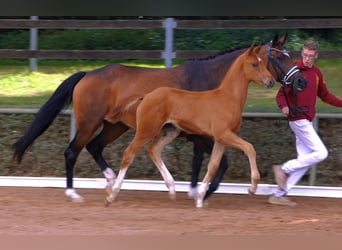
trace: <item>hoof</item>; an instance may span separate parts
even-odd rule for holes
[[[176,193],[169,193],[169,196],[172,201],[175,201],[176,199]]]
[[[65,192],[65,194],[71,201],[80,203],[84,202],[84,198],[78,194],[76,192],[74,189],[67,189]]]
[[[253,191],[249,189],[248,190],[248,195],[255,195],[255,191]]]
[[[106,198],[104,203],[105,207],[106,207],[110,206],[112,202],[108,201],[108,199]]]
[[[203,200],[199,199],[197,199],[196,202],[196,208],[203,208],[204,205]]]
[[[105,202],[105,206],[108,207],[109,205],[113,203],[114,199],[112,199],[112,198],[108,196],[107,198],[106,196]]]

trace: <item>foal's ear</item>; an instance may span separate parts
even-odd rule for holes
[[[256,54],[260,54],[259,53],[262,47],[261,43],[260,45],[259,45],[255,48],[253,52]]]
[[[254,48],[254,43],[252,43],[247,52],[247,54],[249,57],[252,53]]]

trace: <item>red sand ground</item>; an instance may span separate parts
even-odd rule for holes
[[[120,236],[129,235],[228,235],[272,235],[279,236],[288,235],[313,234],[342,235],[342,199],[334,198],[290,197],[299,204],[295,207],[286,207],[268,204],[266,196],[258,196],[219,194],[214,194],[210,199],[209,205],[201,209],[196,208],[194,202],[188,198],[186,193],[177,193],[176,201],[170,201],[167,192],[152,192],[122,190],[114,203],[108,207],[104,206],[105,194],[104,190],[92,189],[79,189],[78,192],[86,198],[85,203],[75,203],[66,199],[63,189],[53,188],[14,188],[0,187],[0,235],[116,235]]]

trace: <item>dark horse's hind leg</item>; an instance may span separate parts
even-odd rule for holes
[[[194,189],[197,187],[198,180],[202,164],[203,158],[204,153],[211,154],[212,150],[214,144],[212,139],[205,137],[194,135],[186,135],[186,138],[194,143],[194,147],[193,152],[194,153],[192,165],[192,169],[191,188]],[[228,161],[227,156],[223,155],[217,172],[210,184],[205,196],[204,199],[207,199],[213,192],[217,190],[218,187],[224,176],[224,175],[228,168]]]
[[[65,194],[74,201],[83,201],[83,198],[77,194],[73,187],[74,166],[76,162],[78,156],[81,151],[88,142],[94,133],[100,126],[102,121],[99,118],[97,123],[95,119],[93,119],[93,123],[87,122],[81,123],[80,121],[79,124],[78,129],[74,138],[69,144],[68,148],[64,152],[66,167],[67,187]]]
[[[103,122],[103,127],[100,133],[89,142],[86,146],[87,149],[101,169],[110,185],[114,183],[110,183],[115,176],[113,172],[104,158],[102,154],[105,146],[112,142],[119,137],[130,128],[121,123],[117,123],[113,124],[106,121]]]
[[[74,201],[78,202],[82,202],[83,201],[83,197],[82,197],[76,193],[73,186],[74,166],[76,162],[78,156],[80,152],[86,143],[88,139],[91,135],[91,133],[81,133],[78,131],[66,150],[65,150],[64,154],[66,167],[67,187],[65,194]]]

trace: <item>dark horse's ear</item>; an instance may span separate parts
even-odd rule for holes
[[[272,40],[271,43],[272,47],[274,47],[278,42],[279,36],[277,33]]]
[[[286,32],[284,36],[284,40],[285,42],[288,36],[288,33]]]
[[[285,43],[288,36],[288,35],[287,31],[286,34],[282,37],[280,39],[278,34],[276,34],[271,42],[271,46],[274,47],[276,47],[280,45],[283,46]]]
[[[287,39],[288,35],[287,31],[286,33],[283,37],[279,39],[279,43],[281,43],[282,47],[284,45]]]

